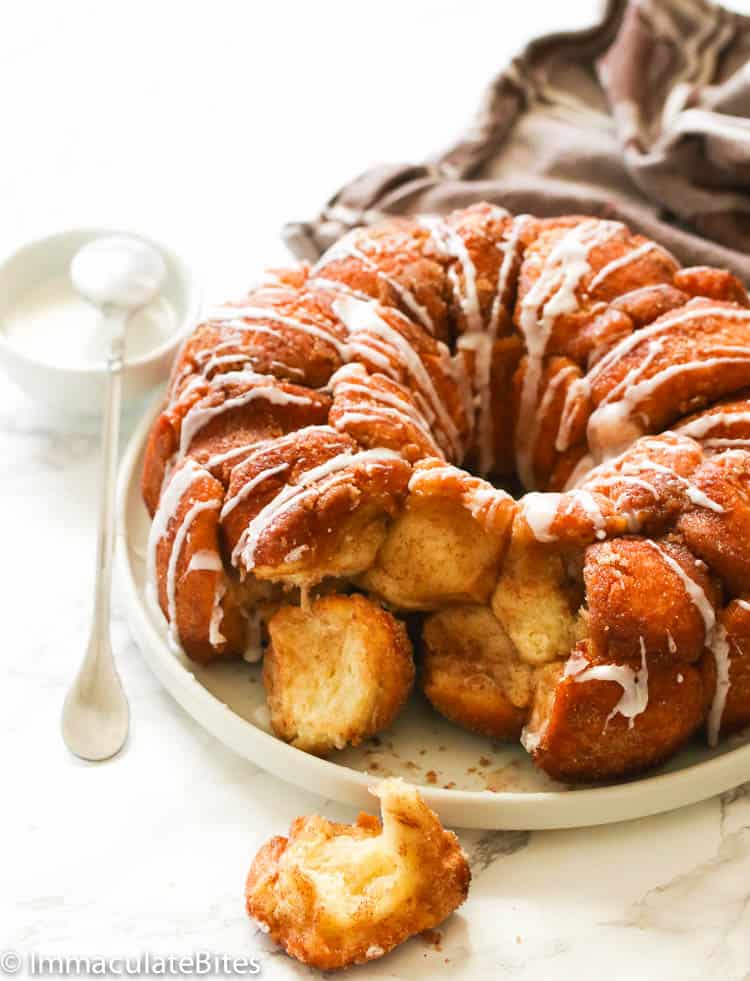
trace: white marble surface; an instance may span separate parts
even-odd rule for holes
[[[416,157],[451,138],[484,79],[527,37],[551,26],[588,22],[596,3],[571,1],[559,10],[546,0],[526,0],[523,7],[470,0],[367,5],[334,2],[261,4],[47,3],[28,0],[0,8],[0,88],[3,92],[3,152],[0,156],[0,250],[61,226],[93,222],[126,225],[167,238],[203,263],[211,300],[237,290],[265,262],[284,258],[276,233],[283,219],[309,216],[336,184],[374,160]],[[270,777],[225,749],[198,728],[159,687],[135,649],[114,597],[113,643],[132,706],[132,736],[123,756],[105,765],[86,766],[67,755],[57,734],[61,701],[84,645],[90,609],[98,439],[91,423],[53,418],[3,379],[0,388],[0,527],[3,631],[0,711],[3,778],[0,807],[0,947],[25,953],[136,956],[140,951],[254,954],[262,959],[264,976],[282,979],[315,976],[276,952],[243,915],[243,878],[256,847],[298,814],[315,810],[349,820],[351,813]],[[673,814],[613,827],[551,833],[496,832],[463,834],[475,877],[467,905],[445,925],[440,951],[418,939],[350,976],[394,979],[473,978],[747,981],[750,977],[750,786]]]

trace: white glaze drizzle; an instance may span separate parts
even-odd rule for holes
[[[550,404],[556,395],[561,384],[572,375],[577,375],[579,370],[576,365],[568,365],[558,370],[548,383],[536,411],[534,419],[531,424],[528,438],[532,447],[536,446],[540,426],[544,419]],[[558,450],[558,444],[561,440],[561,432],[565,433],[566,446],[573,420],[573,404],[569,402],[570,391],[575,388],[580,378],[575,378],[573,382],[568,386],[562,412],[559,417],[558,430],[555,441],[555,446]]]
[[[519,324],[526,346],[527,362],[520,399],[519,422],[516,435],[516,457],[518,473],[525,486],[531,488],[534,483],[532,458],[534,447],[530,436],[536,414],[536,407],[544,357],[555,322],[559,316],[574,312],[578,306],[576,291],[582,279],[590,269],[588,259],[591,248],[604,242],[623,227],[620,223],[591,219],[571,228],[555,243],[546,259],[539,277],[521,302]]]
[[[302,437],[316,433],[321,433],[330,435],[336,432],[328,425],[309,425],[298,429],[283,436],[248,443],[235,447],[228,451],[211,456],[205,464],[206,469],[210,470],[231,459],[263,449],[274,447],[282,447]],[[233,465],[238,466],[244,459]]]
[[[709,746],[714,747],[718,744],[721,723],[731,683],[730,676],[731,666],[729,642],[726,630],[723,625],[718,624],[714,634],[710,648],[715,660],[716,668],[716,687],[707,721],[707,734]]]
[[[433,320],[425,306],[420,304],[413,292],[394,278],[386,274],[356,243],[361,236],[361,229],[353,229],[330,247],[323,255],[314,268],[313,272],[315,279],[321,281],[316,274],[331,262],[351,257],[356,259],[393,289],[407,308],[431,335],[435,336],[435,326]],[[377,251],[375,240],[365,238],[361,244],[368,244]],[[335,286],[335,281],[326,281]],[[365,295],[360,293],[360,298]]]
[[[686,423],[676,426],[676,432],[700,440],[716,428],[722,426],[731,426],[737,423],[750,425],[750,410],[741,412],[716,412],[705,415]]]
[[[625,379],[606,396],[589,418],[587,431],[589,443],[593,450],[602,457],[622,451],[633,441],[633,432],[640,434],[640,429],[631,418],[637,414],[638,407],[664,383],[675,377],[693,372],[710,370],[720,365],[731,364],[750,364],[750,348],[736,348],[737,357],[710,357],[703,359],[673,364],[637,383],[635,379],[641,376],[656,355],[650,351],[646,358],[629,372]],[[621,392],[623,396],[618,400],[615,396]],[[725,348],[716,350],[730,350]]]
[[[226,584],[222,578],[219,578],[216,583],[211,614],[209,622],[209,642],[214,649],[218,648],[222,644],[226,642],[226,638],[221,631],[221,625],[224,613],[223,608],[222,601],[226,591]]]
[[[147,548],[147,581],[155,591],[157,583],[157,574],[156,551],[158,545],[166,534],[169,522],[176,512],[183,497],[197,479],[206,473],[194,460],[189,458],[180,469],[172,474],[171,478],[164,488],[150,527]]]
[[[209,549],[204,549],[195,552],[191,558],[187,570],[188,573],[196,571],[223,571],[223,564],[220,556],[217,551]]]
[[[579,506],[593,526],[595,537],[600,540],[606,539],[606,520],[598,503],[591,492],[585,489],[578,489],[571,492],[569,502],[565,509],[565,513],[572,513]]]
[[[225,501],[221,511],[221,518],[222,520],[233,511],[236,506],[249,496],[252,491],[262,483],[272,477],[289,469],[290,464],[285,461],[279,464],[262,471],[246,482],[238,491],[235,495]]]
[[[648,472],[663,473],[684,487],[686,495],[691,502],[696,505],[718,513],[724,513],[724,507],[712,499],[685,477],[678,474],[673,469],[655,461],[644,461],[642,462],[634,462],[628,466],[637,472]]]
[[[322,323],[318,324],[279,313],[273,309],[260,306],[247,306],[243,307],[219,307],[211,311],[205,322],[209,323],[218,322],[235,329],[276,335],[273,329],[262,324],[246,323],[246,321],[270,321],[319,339],[335,348],[340,355],[345,354],[345,342],[340,339]]]
[[[572,427],[579,400],[588,396],[589,392],[589,386],[586,377],[578,377],[567,387],[564,403],[560,414],[557,433],[555,439],[555,448],[557,452],[562,453],[569,449],[571,444]]]
[[[654,498],[658,498],[658,491],[652,484],[640,478],[620,473],[605,477],[592,476],[590,482],[591,488],[597,491],[605,487],[626,485],[613,501],[614,506],[619,514],[626,519],[629,533],[635,533],[640,530],[642,519],[641,512],[628,509],[624,506],[624,500],[627,494],[627,487],[638,487],[651,494]]]
[[[459,352],[472,352],[471,389],[473,394],[472,409],[476,416],[476,435],[478,454],[478,471],[484,475],[492,471],[495,462],[494,443],[494,422],[492,410],[491,376],[493,352],[493,343],[489,335],[483,332],[466,333],[458,338],[457,347]]]
[[[346,473],[341,472],[353,467],[401,459],[398,453],[384,449],[375,449],[355,453],[348,451],[340,453],[325,462],[303,473],[295,484],[287,484],[279,492],[249,523],[240,537],[232,553],[232,561],[236,566],[240,561],[246,570],[251,570],[255,563],[255,553],[260,537],[272,523],[282,514],[311,494],[319,493],[321,489],[318,483],[328,484],[346,477]]]
[[[708,737],[710,745],[716,745],[728,691],[730,686],[729,647],[725,629],[717,621],[715,611],[704,590],[685,572],[683,568],[656,543],[650,540],[646,543],[657,551],[682,581],[688,595],[703,619],[705,631],[705,644],[715,658],[717,671],[717,684],[708,719]]]
[[[178,452],[178,459],[184,457],[196,434],[215,417],[233,408],[238,408],[260,399],[275,405],[311,405],[315,403],[311,397],[284,391],[272,376],[258,375],[251,373],[231,372],[218,376],[208,384],[214,388],[219,387],[213,383],[217,380],[221,385],[234,381],[245,383],[257,383],[251,388],[239,395],[226,399],[219,405],[201,406],[200,402],[189,410],[182,421],[180,432],[180,444]]]
[[[531,755],[536,751],[546,733],[548,723],[545,721],[538,731],[535,732],[529,729],[528,726],[524,726],[520,739],[521,744],[526,751]]]
[[[520,503],[526,521],[535,539],[540,542],[549,543],[557,540],[557,536],[551,533],[551,527],[557,515],[559,506],[563,496],[558,493],[549,493],[529,492],[523,496]]]
[[[510,495],[479,478],[471,477],[467,472],[449,464],[434,466],[416,469],[409,480],[408,491],[417,493],[426,488],[436,480],[457,480],[461,485],[462,499],[474,519],[490,528],[498,517],[497,512],[513,500]]]
[[[354,289],[347,284],[316,275],[311,281],[312,285],[329,291],[343,294],[365,302],[373,302],[371,296],[361,291]]]
[[[729,449],[732,448],[750,448],[750,437],[746,438],[710,438],[703,441],[703,446],[710,449],[721,448]]]
[[[219,508],[219,502],[214,500],[208,501],[198,501],[191,505],[187,511],[173,539],[168,562],[166,580],[167,608],[169,627],[169,634],[173,648],[180,650],[180,640],[177,622],[176,599],[176,571],[183,545],[193,522],[200,513]]]
[[[463,288],[454,268],[451,267],[448,274],[460,303],[461,308],[466,318],[469,332],[481,331],[483,327],[481,312],[476,282],[476,270],[471,256],[461,235],[441,218],[432,216],[423,216],[417,219],[419,224],[428,231],[438,250],[445,255],[458,261],[463,274]]]
[[[580,484],[585,482],[595,465],[593,457],[589,454],[585,454],[577,463],[567,480],[563,489],[567,491],[574,489]]]
[[[381,317],[375,304],[367,303],[348,297],[335,300],[332,308],[355,338],[349,345],[350,351],[357,350],[374,360],[378,347],[385,352],[380,364],[384,374],[394,377],[393,361],[405,366],[429,405],[435,418],[448,439],[455,455],[459,458],[463,452],[457,427],[438,393],[430,376],[418,354],[407,340]],[[363,344],[359,338],[367,335],[367,344]]]
[[[622,472],[605,477],[599,477],[593,474],[590,478],[591,486],[597,490],[604,487],[617,486],[623,484],[638,487],[650,493],[654,498],[658,498],[658,492],[655,486],[649,482],[638,477],[630,475],[626,472]],[[625,492],[626,491],[616,499],[618,503]],[[649,469],[644,465],[644,470]]]
[[[714,608],[701,586],[691,577],[685,571],[680,563],[670,555],[655,541],[649,539],[645,541],[646,545],[658,553],[665,563],[678,577],[681,581],[689,598],[698,611],[704,623],[706,642],[709,643],[716,623],[716,616]]]
[[[514,218],[511,227],[510,235],[497,245],[503,251],[503,260],[499,269],[494,298],[486,331],[494,342],[496,338],[510,275],[514,261],[519,256],[519,245],[520,237],[530,219],[529,215],[522,214]]]
[[[245,648],[243,652],[243,659],[249,663],[256,663],[263,659],[262,629],[263,619],[262,614],[259,608],[255,607],[254,609],[244,610],[243,615],[246,621]]]
[[[521,215],[513,220],[509,235],[496,245],[504,255],[499,269],[495,292],[486,328],[481,322],[478,329],[468,331],[459,337],[457,343],[458,351],[474,351],[471,385],[476,402],[478,469],[481,474],[491,473],[495,465],[494,422],[492,407],[491,377],[493,352],[511,272],[514,262],[519,257],[519,239],[530,216]]]
[[[717,316],[732,320],[750,320],[750,309],[723,307],[699,307],[687,308],[678,313],[656,321],[623,338],[593,366],[588,375],[589,382],[593,381],[602,373],[643,341],[648,340],[673,327],[696,319],[700,319],[710,316]]]
[[[356,403],[356,407],[346,410],[335,422],[335,429],[344,430],[348,424],[354,422],[365,422],[374,418],[379,418],[386,422],[393,420],[415,427],[436,456],[443,458],[443,451],[436,442],[424,416],[419,410],[406,389],[394,380],[389,380],[402,394],[373,385],[366,384],[370,379],[364,366],[357,364],[349,364],[344,366],[333,375],[328,384],[328,388],[334,393],[334,398],[340,394],[344,397],[348,394],[365,396],[369,401]]]
[[[676,261],[666,250],[653,241],[648,241],[627,253],[611,261],[601,268],[588,284],[588,290],[592,291],[612,274],[619,269],[629,265],[650,252],[655,250],[664,253],[674,262],[675,266],[678,265]]]
[[[648,681],[648,673],[645,643],[641,636],[640,640],[641,656],[641,668],[637,671],[630,666],[609,664],[592,665],[585,657],[579,654],[573,654],[566,663],[563,677],[572,678],[574,682],[581,683],[596,680],[608,682],[615,682],[623,688],[621,697],[607,717],[604,729],[617,713],[628,719],[628,728],[634,728],[636,717],[645,711],[649,702]]]
[[[175,471],[162,493],[149,533],[147,552],[147,590],[152,601],[158,606],[157,568],[156,557],[157,546],[168,531],[169,522],[176,513],[183,498],[198,478],[207,475],[207,471],[189,457],[179,470]],[[181,649],[176,614],[176,570],[182,548],[193,521],[200,512],[220,508],[220,501],[197,501],[187,511],[172,540],[167,566],[166,581],[168,632],[170,644],[173,650]],[[218,578],[216,586],[209,629],[209,642],[214,648],[225,640],[219,628],[223,614],[221,603],[226,587],[222,577]],[[222,572],[223,564],[218,553],[212,550],[198,550],[191,558],[185,574],[201,570]]]

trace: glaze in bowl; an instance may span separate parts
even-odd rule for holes
[[[66,275],[73,256],[84,245],[97,237],[131,233],[117,229],[89,227],[65,231],[30,242],[0,261],[0,362],[11,377],[30,397],[56,410],[71,414],[97,415],[103,402],[106,369],[104,364],[61,365],[40,359],[10,343],[3,328],[3,317],[20,297],[54,276]],[[146,394],[167,377],[176,352],[184,338],[192,331],[199,317],[201,305],[201,290],[197,277],[187,262],[169,247],[139,235],[161,252],[168,268],[162,294],[175,310],[175,327],[164,341],[144,355],[127,359],[123,373],[125,402],[134,402]]]

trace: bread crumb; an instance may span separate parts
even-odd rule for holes
[[[422,932],[420,935],[425,943],[433,947],[438,951],[441,951],[442,934],[439,930],[429,929]]]

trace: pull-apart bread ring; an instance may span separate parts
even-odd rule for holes
[[[682,266],[667,250],[618,222],[582,216],[539,219],[481,203],[449,215],[389,220],[350,232],[314,265],[275,271],[240,300],[211,312],[184,345],[173,370],[166,402],[150,433],[143,474],[143,496],[153,519],[149,556],[149,579],[175,644],[197,660],[267,653],[265,678],[277,735],[312,752],[333,752],[389,725],[407,698],[413,670],[403,618],[417,646],[418,681],[434,708],[456,723],[495,739],[520,739],[536,763],[559,779],[587,781],[620,777],[657,764],[702,730],[711,743],[750,724],[747,615],[750,589],[750,302],[744,286],[726,270]],[[308,648],[341,684],[338,696],[305,658]],[[523,491],[515,501],[502,486]]]

